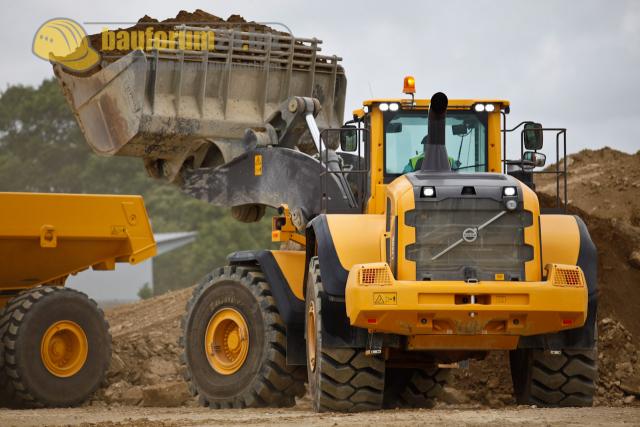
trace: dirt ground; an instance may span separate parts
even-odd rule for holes
[[[603,407],[587,408],[541,409],[525,407],[517,407],[505,409],[487,409],[480,411],[472,407],[451,409],[413,410],[390,410],[356,414],[317,414],[304,407],[298,406],[292,409],[264,410],[247,409],[239,410],[212,410],[201,408],[142,408],[132,407],[57,409],[22,411],[0,411],[0,425],[21,427],[40,426],[44,424],[51,426],[113,427],[118,426],[191,426],[235,425],[252,426],[272,425],[291,426],[335,426],[339,425],[360,426],[435,425],[442,426],[507,426],[516,425],[539,426],[559,425],[570,426],[631,426],[640,424],[640,408],[607,408]]]

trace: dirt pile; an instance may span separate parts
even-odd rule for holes
[[[181,332],[180,323],[187,300],[191,296],[192,288],[167,293],[151,299],[106,310],[106,315],[109,322],[113,340],[112,362],[107,377],[107,386],[99,391],[94,398],[91,404],[114,404],[152,406],[179,406],[194,403],[182,378],[179,361],[181,351],[178,347],[177,342]]]
[[[570,165],[569,186],[570,212],[578,215],[584,219],[599,251],[599,379],[595,402],[599,405],[614,405],[637,404],[640,396],[640,318],[637,313],[640,302],[640,264],[635,263],[633,254],[640,251],[640,162],[640,154],[629,155],[608,149],[581,152],[567,159]],[[106,310],[114,341],[113,361],[106,388],[99,392],[92,403],[98,405],[105,403],[150,406],[168,406],[195,405],[180,374],[178,339],[181,333],[180,322],[186,302],[191,294],[192,288],[169,293],[149,300]],[[447,388],[443,401],[450,404],[466,404],[496,407],[514,404],[507,352],[494,352],[482,361],[471,361],[468,369],[455,369],[453,379]],[[555,189],[555,182],[538,181],[538,188],[546,192]],[[553,204],[555,193],[540,195],[542,206]]]
[[[585,150],[567,157],[568,180],[567,178],[568,200],[571,205],[589,214],[600,218],[611,219],[640,228],[640,170],[640,151],[635,154],[629,154],[606,147],[599,150]],[[537,191],[554,196],[556,183],[553,174],[536,177]],[[551,165],[546,170],[555,170],[555,166]],[[561,196],[563,186],[561,181]]]
[[[638,363],[640,352],[638,348],[632,341],[632,336],[622,324],[610,318],[606,317],[599,321],[599,379],[597,391],[597,403],[619,405],[635,402],[640,396],[640,367]]]
[[[125,31],[131,34],[135,32],[139,34],[144,33],[147,28],[151,28],[156,31],[173,31],[176,26],[181,24],[185,24],[196,27],[208,27],[214,29],[231,29],[249,32],[266,33],[287,34],[276,30],[268,26],[251,21],[247,21],[240,15],[231,15],[226,20],[197,8],[194,12],[180,11],[174,18],[170,18],[160,21],[146,15],[138,20],[134,26],[127,28],[119,28],[113,31]],[[102,59],[108,63],[112,62],[129,53],[132,50],[106,49],[103,45],[101,32],[88,36],[91,46],[102,54]]]

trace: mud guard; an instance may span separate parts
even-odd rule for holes
[[[229,254],[227,258],[230,265],[258,264],[270,286],[272,294],[279,312],[286,326],[287,349],[286,356],[288,365],[306,365],[306,346],[304,337],[305,317],[305,303],[296,297],[271,251],[267,250],[257,250],[255,251],[240,251]]]
[[[583,220],[577,216],[574,216],[578,225],[580,236],[580,244],[577,264],[584,272],[588,288],[588,310],[587,319],[584,326],[556,333],[523,337],[519,341],[518,348],[529,348],[559,350],[586,350],[594,348],[597,338],[597,282],[598,260],[597,250],[590,236],[587,228]]]
[[[332,347],[355,348],[365,348],[368,334],[365,329],[352,327],[346,314],[345,299],[345,290],[348,272],[341,264],[335,247],[325,215],[319,215],[308,224],[306,236],[307,241],[306,248],[306,258],[305,277],[308,277],[308,268],[310,259],[317,254],[320,265],[323,289],[322,296],[322,337],[324,345]],[[305,282],[305,295],[306,293],[306,280]]]

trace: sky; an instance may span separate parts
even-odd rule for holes
[[[640,0],[585,1],[460,0],[422,1],[309,1],[229,0],[156,2],[112,0],[106,2],[58,0],[23,0],[4,7],[0,22],[5,32],[5,56],[0,67],[0,91],[10,84],[37,84],[52,75],[51,65],[30,53],[33,35],[43,22],[54,17],[69,17],[81,23],[95,21],[132,22],[146,14],[159,19],[174,17],[180,9],[191,11],[199,8],[224,18],[238,13],[250,21],[286,23],[296,37],[316,37],[323,40],[323,53],[341,55],[348,80],[346,112],[358,108],[364,99],[401,96],[403,76],[412,75],[416,77],[417,96],[427,98],[437,91],[443,91],[451,98],[497,98],[511,100],[510,125],[526,120],[541,122],[546,127],[567,127],[568,152],[608,146],[631,153],[640,150],[640,29]],[[102,27],[86,24],[87,33],[98,33]]]

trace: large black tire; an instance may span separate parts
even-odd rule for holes
[[[332,348],[324,346],[322,342],[322,312],[321,295],[323,291],[318,260],[314,257],[310,263],[306,294],[306,307],[307,373],[312,404],[315,411],[320,412],[355,412],[382,409],[385,374],[385,362],[381,357],[367,356],[363,349],[345,348]],[[314,320],[310,320],[310,309],[314,314]]]
[[[441,394],[450,374],[450,369],[443,369],[436,366],[430,368],[386,368],[386,374],[384,396],[384,408],[431,408],[435,405],[435,401]]]
[[[595,384],[597,377],[597,348],[587,351],[575,351],[565,350],[556,355],[548,351],[533,349],[518,349],[510,352],[510,365],[515,397],[519,404],[534,405],[548,407],[583,407],[592,406],[596,388]]]
[[[257,267],[226,266],[207,276],[196,288],[187,306],[187,312],[182,322],[183,334],[180,341],[183,351],[181,359],[185,367],[184,375],[192,395],[197,396],[201,405],[213,408],[277,407],[289,407],[295,405],[295,398],[303,395],[305,391],[304,385],[306,374],[304,367],[286,365],[286,328],[280,316],[267,281]],[[248,326],[249,349],[244,363],[233,374],[221,374],[212,367],[204,350],[205,332],[211,318],[219,309],[232,308],[243,316]]]
[[[12,407],[66,407],[78,405],[86,400],[96,391],[103,381],[111,360],[111,338],[104,315],[95,302],[82,293],[68,288],[45,286],[31,289],[20,294],[7,303],[0,321],[0,330],[4,359],[0,376],[0,386],[3,391],[3,404]],[[69,377],[57,377],[46,368],[41,355],[41,343],[46,330],[55,323],[64,320],[73,322],[81,327],[87,339],[88,351],[86,360],[78,372]]]

